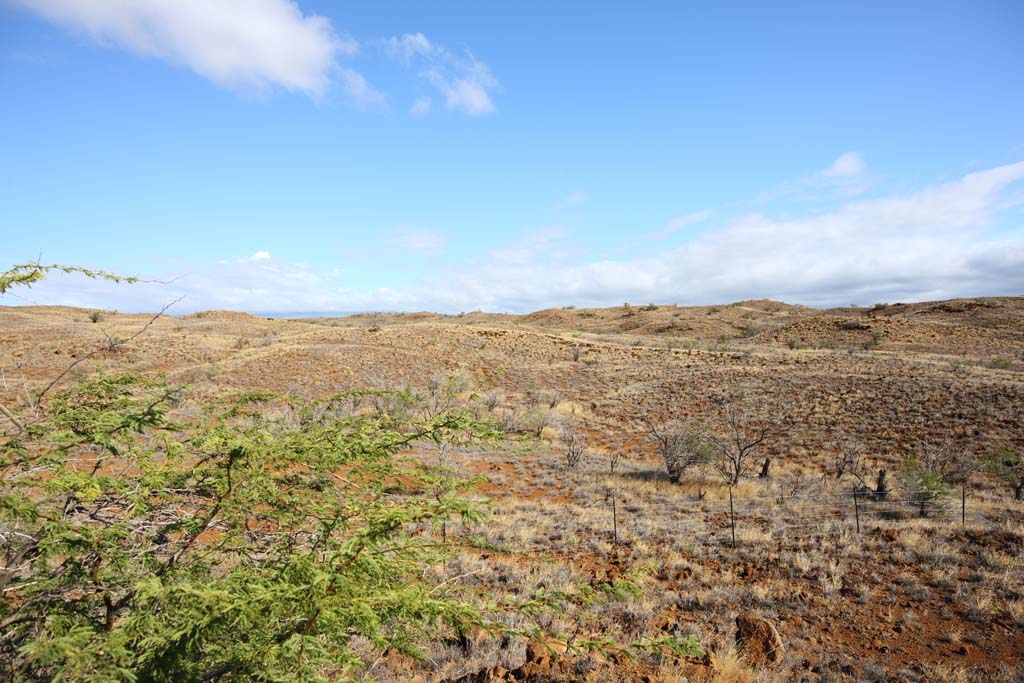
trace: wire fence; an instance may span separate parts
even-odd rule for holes
[[[815,539],[865,534],[882,524],[889,526],[923,518],[935,522],[966,524],[968,520],[969,486],[963,482],[953,496],[932,490],[893,490],[878,492],[863,488],[852,488],[848,491],[786,496],[780,495],[743,497],[734,496],[731,488],[729,497],[670,503],[622,500],[613,493],[581,505],[565,502],[557,504],[540,499],[519,497],[509,493],[488,497],[490,505],[514,515],[521,514],[525,524],[531,525],[530,534],[522,534],[522,540],[531,549],[562,553],[598,538],[604,538],[617,548],[650,538],[652,534],[670,535],[707,544],[732,546],[767,543],[776,540]],[[502,535],[496,526],[479,537]]]

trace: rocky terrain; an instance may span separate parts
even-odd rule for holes
[[[762,300],[703,307],[634,304],[605,309],[553,309],[525,315],[366,314],[353,317],[281,320],[218,311],[158,317],[56,307],[0,308],[0,402],[22,416],[32,414],[35,391],[88,373],[132,369],[191,384],[200,396],[241,389],[269,389],[308,398],[356,387],[408,387],[420,397],[420,408],[458,403],[494,421],[511,436],[504,446],[444,454],[459,474],[486,476],[477,488],[494,512],[485,528],[452,530],[477,543],[440,572],[527,595],[538,585],[592,581],[643,570],[645,592],[630,602],[551,625],[551,632],[631,638],[649,631],[695,634],[710,654],[690,662],[559,657],[564,640],[539,650],[534,644],[503,648],[481,640],[459,650],[439,643],[428,667],[395,659],[381,669],[395,680],[533,680],[908,681],[1023,680],[1024,666],[1024,506],[1012,500],[1005,485],[976,470],[947,509],[921,518],[898,489],[886,500],[855,498],[854,486],[871,483],[879,468],[895,472],[907,457],[937,452],[984,455],[1000,447],[1024,451],[1024,298],[987,298],[822,310]],[[731,489],[717,472],[693,472],[669,482],[650,436],[652,424],[721,425],[724,407],[741,404],[786,428],[756,453],[773,461],[770,477],[758,478],[755,465]],[[578,464],[566,460],[565,431],[585,444]],[[856,452],[854,477],[834,470],[845,451]],[[431,460],[442,455],[425,448],[412,456]]]

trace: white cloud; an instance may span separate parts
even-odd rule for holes
[[[357,40],[339,35],[327,17],[304,14],[293,0],[6,0],[103,46],[116,47],[185,67],[219,85],[236,90],[260,90],[280,88],[320,98],[336,79],[358,104],[377,106],[385,104],[386,96],[369,84],[360,72],[339,63],[339,57],[355,55],[361,49]],[[457,52],[433,43],[420,32],[371,43],[380,46],[393,61],[416,72],[443,96],[446,108],[476,115],[494,112],[493,92],[499,83],[487,66],[467,50]],[[432,108],[430,99],[422,96],[412,106],[411,113],[420,117]]]
[[[712,214],[711,210],[706,209],[679,216],[671,220],[663,227],[648,234],[648,239],[661,240],[665,239],[684,228],[694,224],[700,223],[708,219]]]
[[[350,68],[345,67],[339,70],[339,75],[348,93],[357,103],[368,106],[381,106],[385,104],[386,100],[386,96],[379,91],[373,88],[361,74]]]
[[[860,154],[856,152],[846,152],[837,158],[832,165],[821,172],[821,176],[832,178],[848,178],[854,176],[858,176],[864,173],[867,167],[866,162]]]
[[[761,195],[758,201],[771,201],[785,197],[805,201],[816,201],[850,197],[862,194],[868,190],[872,184],[866,161],[860,153],[851,151],[841,154],[827,167],[817,172],[796,180],[786,182]]]
[[[68,29],[85,34],[101,44],[118,46],[136,53],[183,65],[215,83],[230,88],[259,89],[278,87],[318,97],[327,90],[338,54],[354,54],[358,49],[357,42],[337,36],[328,18],[303,14],[296,4],[287,0],[81,0],[10,0],[16,4]]]
[[[480,61],[468,50],[458,54],[441,45],[433,44],[422,32],[390,38],[383,43],[385,51],[394,61],[408,68],[415,68],[422,77],[442,94],[448,109],[461,111],[472,116],[494,112],[495,108],[489,92],[498,88],[498,82],[487,65]]]
[[[266,251],[261,250],[254,253],[253,255],[249,257],[249,260],[254,261],[267,260],[271,259],[271,254]]]
[[[405,250],[425,253],[438,251],[446,244],[447,240],[443,234],[434,230],[415,228],[400,228],[391,232],[388,243]]]
[[[411,65],[414,58],[419,57],[432,57],[436,49],[423,33],[405,34],[399,37],[392,37],[386,41],[385,45],[392,57],[397,61],[407,66]]]
[[[1024,225],[998,238],[986,237],[986,231],[1013,202],[1003,200],[1009,188],[1024,180],[1024,162],[987,170],[903,196],[850,202],[829,213],[793,219],[780,219],[755,214],[736,218],[723,229],[706,231],[678,249],[640,259],[578,263],[559,257],[574,241],[569,233],[550,232],[532,244],[493,254],[472,266],[429,279],[419,289],[432,295],[418,302],[417,308],[525,310],[561,305],[613,305],[625,300],[711,303],[765,297],[816,305],[828,305],[1024,293]]]
[[[756,214],[736,217],[722,229],[706,230],[676,250],[654,252],[646,258],[579,262],[578,238],[561,225],[534,230],[502,248],[476,255],[461,267],[438,269],[405,289],[354,289],[345,285],[344,273],[273,259],[250,257],[234,263],[188,265],[188,276],[167,285],[116,286],[57,277],[29,290],[33,302],[153,311],[182,293],[188,297],[177,309],[228,308],[253,311],[424,309],[456,312],[476,309],[524,311],[559,305],[615,305],[627,301],[717,303],[763,297],[816,305],[925,300],[963,296],[1024,294],[1024,230],[1018,210],[1024,162],[972,173],[960,179],[899,196],[848,202],[829,212],[788,219]],[[429,231],[409,230],[394,237],[426,251],[440,246]],[[167,281],[177,272],[157,277]]]
[[[572,193],[564,197],[555,205],[555,209],[559,210],[582,204],[590,200],[590,194],[580,191],[578,192]]]
[[[409,112],[415,116],[424,116],[430,111],[432,104],[430,97],[419,97],[413,104]]]

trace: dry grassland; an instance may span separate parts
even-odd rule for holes
[[[501,446],[440,452],[422,447],[409,456],[449,465],[460,477],[482,476],[475,493],[492,512],[483,527],[446,529],[464,548],[444,566],[428,568],[437,576],[528,599],[540,586],[549,591],[625,575],[640,576],[642,596],[555,618],[545,630],[578,638],[606,636],[623,642],[654,634],[694,634],[715,654],[712,661],[682,663],[654,654],[633,662],[580,657],[558,665],[519,641],[435,642],[427,664],[380,660],[365,675],[378,680],[409,680],[1020,681],[1024,675],[1024,509],[1003,485],[978,472],[971,477],[964,520],[958,499],[927,517],[918,516],[895,481],[886,500],[853,495],[854,477],[834,477],[837,443],[856,444],[866,481],[881,467],[894,473],[903,457],[938,448],[985,454],[1000,446],[1024,451],[1024,298],[993,298],[822,311],[762,300],[715,307],[631,306],[592,310],[558,309],[522,316],[405,314],[276,321],[226,311],[162,317],[129,343],[119,344],[148,323],[150,316],[118,314],[57,307],[0,308],[0,402],[31,414],[32,393],[74,364],[66,380],[89,373],[132,369],[191,384],[199,397],[240,389],[268,389],[308,398],[353,388],[408,387],[420,397],[409,409],[430,413],[457,404],[499,424],[510,436]],[[784,435],[760,449],[755,467],[731,490],[714,471],[669,481],[647,435],[647,423],[713,421],[723,401],[738,396],[788,424]],[[786,647],[782,660],[769,667],[748,662],[735,640],[734,618],[745,611],[773,620]],[[568,467],[561,436],[567,427],[586,440],[581,462]],[[770,478],[757,478],[756,467],[765,456],[773,459]]]

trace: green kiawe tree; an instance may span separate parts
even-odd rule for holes
[[[2,655],[9,679],[156,681],[209,680],[322,680],[346,678],[362,666],[351,645],[357,635],[377,648],[418,656],[417,642],[430,633],[493,626],[452,586],[426,585],[419,580],[423,566],[438,561],[445,548],[425,530],[452,515],[474,522],[481,514],[451,486],[439,496],[434,473],[411,461],[394,458],[397,451],[417,439],[488,438],[487,427],[456,411],[401,429],[384,416],[332,417],[330,412],[250,395],[238,397],[192,421],[172,421],[168,414],[183,390],[130,374],[88,381],[53,397],[46,417],[6,444],[0,503],[5,561],[0,583],[7,599],[0,608]]]
[[[80,267],[55,264],[43,264],[35,262],[13,266],[0,274],[0,295],[6,294],[11,289],[15,287],[29,287],[45,278],[50,272],[57,271],[67,274],[76,273],[94,279],[106,280],[117,283],[135,283],[143,281],[136,277],[119,275],[105,271]]]
[[[945,508],[948,497],[952,494],[954,487],[944,476],[940,470],[931,466],[927,459],[909,458],[904,460],[898,474],[908,500],[917,507],[920,516],[926,517],[933,512],[940,511]]]
[[[1010,446],[1001,446],[987,456],[984,463],[985,470],[994,477],[1008,484],[1013,492],[1015,500],[1021,501],[1024,496],[1024,458],[1019,451],[1014,451]]]

